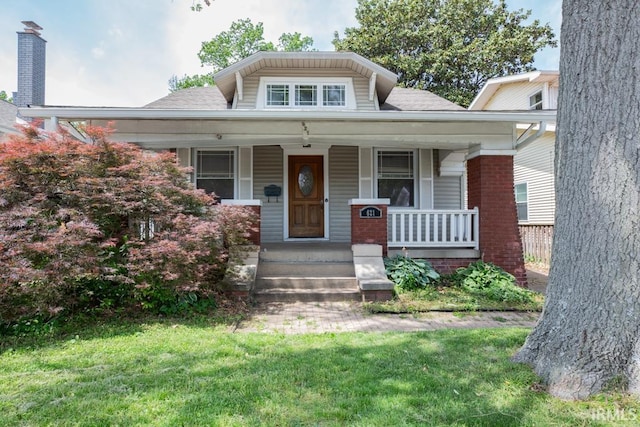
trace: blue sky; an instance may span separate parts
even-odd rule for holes
[[[42,36],[47,42],[46,104],[54,105],[141,106],[168,94],[167,80],[172,76],[207,72],[200,65],[197,55],[202,42],[227,29],[234,20],[245,18],[264,23],[265,39],[276,42],[281,33],[297,31],[314,38],[314,47],[320,50],[333,50],[332,42],[334,31],[343,32],[344,28],[357,25],[355,18],[356,0],[215,0],[199,14],[189,10],[192,0],[0,0],[0,14],[3,24],[0,30],[0,89],[10,93],[16,90],[16,58],[17,32],[23,29],[22,20],[31,20],[43,27]],[[532,18],[550,23],[559,37],[561,17],[561,0],[506,0],[511,9],[532,9]],[[536,55],[535,66],[540,69],[558,69],[559,49],[548,49]]]

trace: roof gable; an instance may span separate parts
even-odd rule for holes
[[[263,68],[299,69],[310,68],[350,69],[370,79],[375,75],[375,83],[379,101],[383,103],[396,84],[397,76],[390,71],[355,53],[349,52],[276,52],[270,51],[256,53],[220,71],[214,75],[214,80],[227,101],[232,102],[236,90],[237,80],[236,74],[241,78],[250,75]]]
[[[495,93],[503,86],[514,83],[531,82],[557,82],[559,79],[559,71],[543,71],[539,70],[525,73],[489,79],[469,106],[469,110],[482,110],[487,104]]]

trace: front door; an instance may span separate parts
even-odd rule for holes
[[[324,188],[323,165],[323,156],[289,156],[288,164],[289,178],[288,188],[289,200],[289,237],[306,238],[313,238],[324,237]]]

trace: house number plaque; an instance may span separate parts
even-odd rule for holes
[[[360,218],[382,218],[382,211],[380,208],[373,206],[369,206],[362,208],[360,211]]]

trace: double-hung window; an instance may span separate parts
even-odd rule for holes
[[[384,150],[379,150],[377,153],[377,198],[390,198],[390,206],[401,207],[411,207],[415,206],[415,158],[414,151]]]
[[[514,186],[518,221],[528,221],[528,192],[527,183],[521,183]]]
[[[235,194],[235,154],[234,150],[197,150],[196,169],[196,188],[203,189],[208,193],[213,193],[218,199],[233,199]]]
[[[530,110],[542,110],[543,108],[543,100],[542,91],[539,91],[529,97]]]

